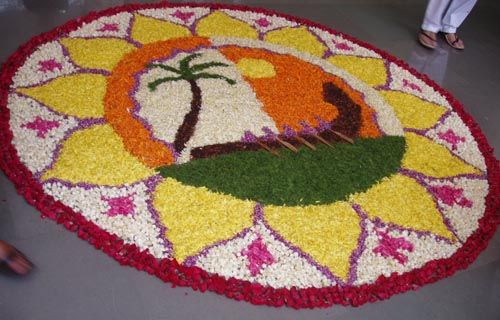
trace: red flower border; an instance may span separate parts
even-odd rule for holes
[[[475,260],[480,252],[485,249],[500,222],[500,165],[480,128],[459,102],[425,75],[420,74],[402,61],[368,44],[310,21],[266,10],[249,7],[214,4],[176,4],[161,3],[157,4],[126,5],[88,14],[84,17],[73,20],[48,32],[35,37],[21,47],[3,64],[0,74],[0,166],[10,180],[14,182],[19,194],[23,195],[27,201],[41,212],[43,217],[48,217],[63,225],[69,230],[76,232],[78,236],[115,259],[122,265],[127,265],[156,276],[166,282],[171,282],[173,286],[186,286],[203,292],[209,290],[236,300],[244,300],[257,305],[286,306],[298,309],[303,308],[328,307],[334,304],[358,306],[368,302],[386,299],[395,294],[417,289],[424,285],[452,275],[458,270],[465,268]],[[36,182],[32,174],[20,160],[12,144],[12,133],[9,126],[9,111],[7,107],[7,100],[12,78],[17,70],[36,47],[63,35],[97,18],[122,12],[150,8],[178,7],[181,6],[203,6],[213,8],[245,10],[279,16],[303,24],[316,27],[341,36],[351,41],[376,52],[389,61],[394,63],[407,70],[446,97],[449,102],[469,128],[486,160],[490,190],[486,200],[486,210],[477,230],[451,258],[430,261],[422,267],[400,275],[394,273],[390,277],[380,276],[374,283],[353,287],[343,287],[335,286],[324,288],[292,289],[277,289],[232,278],[228,279],[208,273],[200,268],[182,266],[177,261],[165,259],[159,261],[146,251],[140,251],[135,245],[125,244],[123,240],[103,230],[51,196],[45,194],[40,184]]]

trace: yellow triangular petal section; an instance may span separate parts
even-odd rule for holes
[[[154,193],[154,207],[158,211],[161,222],[167,227],[167,239],[173,244],[174,256],[179,262],[183,262],[186,258],[195,254],[215,242],[231,238],[244,229],[253,225],[252,215],[255,202],[245,201],[226,195],[211,192],[203,187],[196,187],[184,185],[172,178],[167,178],[158,185]]]
[[[328,48],[316,38],[307,28],[302,26],[303,27],[294,28],[288,27],[277,30],[271,31],[265,35],[264,40],[273,43],[290,47],[296,49],[300,51],[306,52],[316,56],[322,57]]]
[[[71,58],[75,63],[84,68],[103,69],[110,72],[126,53],[130,52],[136,49],[133,45],[126,41],[121,39],[105,38],[88,39],[82,38],[66,38],[59,41],[65,46],[69,53]]]
[[[366,57],[336,55],[328,58],[327,60],[338,67],[345,70],[370,86],[376,86],[385,85],[387,78],[387,71],[382,59]]]
[[[427,191],[423,186],[418,183],[413,179],[399,174],[397,174],[383,180],[365,192],[351,196],[350,200],[360,205],[363,211],[367,214],[370,219],[379,218],[386,223],[391,223],[406,228],[422,231],[427,231],[440,236],[453,240],[454,236],[447,228],[440,213],[437,208],[432,196]]]
[[[327,267],[336,275],[345,281],[348,277],[350,268],[350,258],[358,243],[358,239],[361,233],[360,218],[351,206],[345,202],[338,202],[328,205],[286,207],[276,206],[266,206],[264,210],[265,218],[269,225],[287,240],[309,255],[319,264]]]
[[[214,37],[218,36],[227,37],[236,37],[245,38],[258,39],[258,32],[249,24],[240,20],[233,18],[223,12],[217,11],[201,19],[196,26],[196,31],[197,35],[207,37]]]
[[[132,38],[140,43],[144,44],[171,39],[174,38],[187,37],[192,35],[191,31],[187,28],[170,22],[144,16],[136,14],[131,33]]]
[[[407,128],[426,129],[435,125],[440,118],[447,110],[446,108],[423,100],[415,96],[401,92],[393,91],[378,91],[392,107],[403,126]]]
[[[427,138],[414,133],[405,133],[407,148],[402,161],[402,167],[419,172],[431,177],[442,178],[455,176],[461,174],[479,174],[482,172],[455,156],[445,147],[432,141]]]
[[[155,174],[155,171],[146,167],[134,157],[127,152],[124,147],[121,139],[113,130],[109,125],[97,125],[88,129],[76,132],[64,142],[59,156],[53,168],[44,173],[42,180],[56,178],[68,181],[74,183],[87,183],[101,185],[121,185],[127,183],[133,183],[151,176]]]
[[[81,118],[92,118],[103,117],[103,100],[106,89],[106,77],[98,74],[75,74],[54,79],[42,85],[28,88],[18,88],[17,91],[33,98],[43,103],[53,110],[64,114]]]

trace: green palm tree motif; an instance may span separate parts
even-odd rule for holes
[[[201,90],[196,81],[200,79],[218,79],[226,81],[229,85],[234,85],[236,81],[219,74],[204,72],[204,70],[214,67],[229,67],[224,63],[215,61],[197,64],[190,66],[190,62],[202,54],[195,53],[187,56],[180,61],[178,68],[162,64],[150,64],[146,66],[149,68],[159,68],[176,74],[176,76],[163,77],[153,81],[148,84],[150,91],[155,91],[160,84],[167,82],[178,81],[182,80],[187,81],[190,85],[192,93],[191,107],[189,113],[186,114],[182,123],[176,133],[174,144],[175,151],[180,154],[185,148],[187,143],[193,135],[201,107],[202,101]]]

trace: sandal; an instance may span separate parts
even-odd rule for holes
[[[421,30],[418,36],[419,43],[423,46],[430,49],[435,49],[437,46],[437,39],[434,38],[429,35],[426,31],[422,30]]]
[[[34,267],[33,263],[28,260],[25,255],[15,248],[4,242],[0,240],[0,255],[3,251],[4,256],[0,258],[0,264],[5,266],[11,271],[19,275],[25,275],[29,273]]]
[[[463,50],[465,49],[463,41],[454,33],[448,33],[444,34],[445,39],[448,44],[455,49],[459,50]],[[456,38],[453,41],[448,38],[449,35],[452,35]]]

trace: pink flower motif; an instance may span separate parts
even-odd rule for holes
[[[49,131],[60,126],[60,122],[56,121],[45,120],[37,116],[34,121],[32,121],[22,125],[21,127],[37,131],[36,136],[44,139]]]
[[[262,18],[255,20],[256,24],[260,26],[260,27],[264,27],[264,28],[269,26],[271,24],[267,19],[262,17]]]
[[[401,250],[411,252],[413,252],[414,247],[412,243],[401,237],[396,238],[391,236],[385,231],[376,231],[378,236],[379,242],[378,246],[372,250],[373,252],[381,255],[386,258],[391,257],[404,266],[408,260],[407,256],[400,252]]]
[[[334,43],[336,49],[348,51],[350,51],[354,50],[354,48],[350,46],[345,42],[338,42],[334,40],[331,41]]]
[[[62,68],[62,64],[58,62],[55,59],[51,58],[53,59],[43,60],[38,62],[39,67],[39,71],[46,72],[51,72],[55,70],[56,69],[61,70]]]
[[[452,146],[452,150],[456,150],[457,148],[458,143],[465,142],[465,138],[460,136],[457,136],[454,132],[453,130],[449,129],[445,132],[439,132],[438,135],[439,138],[451,144]]]
[[[256,239],[245,249],[241,251],[242,255],[246,256],[249,262],[248,268],[252,276],[256,276],[260,273],[264,265],[269,265],[274,264],[275,260],[271,253],[268,250],[265,244],[264,244],[260,235],[258,235]]]
[[[119,27],[117,23],[104,23],[99,30],[98,28],[97,31],[104,32],[109,31],[114,32],[119,31]]]
[[[135,206],[133,202],[133,195],[126,196],[110,198],[102,197],[101,199],[107,202],[109,207],[107,214],[112,217],[119,215],[123,215],[125,216],[134,213]]]
[[[463,196],[463,188],[456,188],[446,185],[441,186],[437,186],[431,187],[431,191],[444,203],[449,206],[457,205],[463,207],[471,208],[473,204],[471,200]]]
[[[413,90],[418,90],[416,91],[422,92],[422,91],[421,87],[416,84],[411,82],[406,79],[403,79],[403,86],[406,87],[407,87]]]
[[[189,19],[195,14],[192,12],[183,12],[179,10],[178,10],[174,13],[170,15],[177,18],[178,18],[186,23],[190,20]]]

